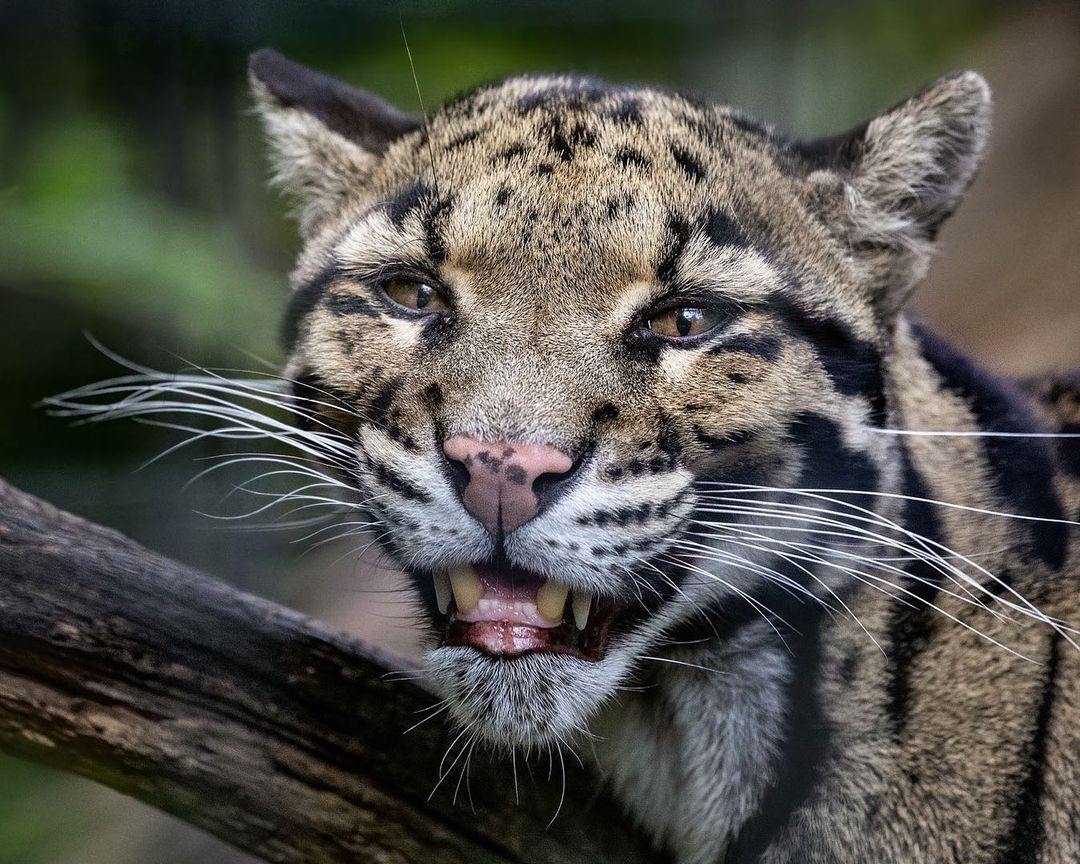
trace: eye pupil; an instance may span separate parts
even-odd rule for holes
[[[433,293],[433,289],[429,285],[421,283],[417,286],[416,303],[416,308],[421,309],[425,308],[431,301]]]
[[[703,316],[703,311],[699,308],[691,308],[685,307],[678,310],[676,318],[676,328],[680,336],[687,336],[690,332],[695,322],[700,321]]]

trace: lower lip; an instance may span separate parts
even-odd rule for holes
[[[449,623],[444,644],[471,647],[485,654],[501,657],[511,657],[534,653],[549,653],[575,656],[582,659],[592,659],[576,646],[577,639],[569,626],[565,624],[551,628],[542,628],[514,622],[496,621],[467,622],[456,620]]]

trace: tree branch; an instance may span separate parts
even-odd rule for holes
[[[558,762],[547,782],[547,764],[519,777],[520,805],[508,764],[473,755],[469,778],[453,800],[463,756],[429,802],[443,753],[451,740],[438,718],[402,736],[435,700],[412,683],[386,680],[387,658],[288,609],[245,594],[147,550],[115,532],[65,513],[0,481],[0,750],[81,774],[168,811],[267,861],[301,864],[371,861],[410,864],[595,861],[642,862],[653,857],[588,774],[568,763],[565,800],[552,827],[546,827],[559,807],[561,787]]]

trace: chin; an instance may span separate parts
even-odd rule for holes
[[[620,677],[617,658],[610,655],[603,660],[590,660],[564,653],[539,651],[495,656],[468,646],[444,644],[427,653],[426,664],[439,695],[448,701],[449,712],[458,726],[498,751],[545,749],[556,745],[567,744],[586,731],[588,721],[616,691]]]

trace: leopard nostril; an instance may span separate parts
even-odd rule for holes
[[[584,456],[574,462],[567,470],[559,472],[549,472],[541,474],[533,480],[532,489],[538,504],[538,510],[541,511],[549,506],[569,488],[573,480],[577,475],[584,461]]]
[[[468,467],[462,460],[453,458],[447,455],[446,460],[452,483],[459,495],[463,493],[469,482],[470,478],[470,473]]]

